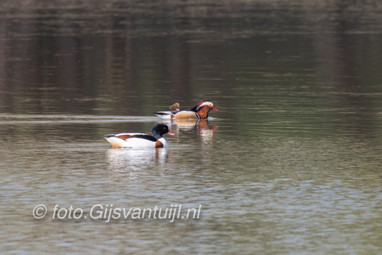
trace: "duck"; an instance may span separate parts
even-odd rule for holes
[[[167,148],[168,144],[163,135],[165,134],[172,135],[176,135],[170,132],[168,126],[164,124],[158,124],[153,127],[151,136],[144,133],[128,133],[110,134],[105,136],[105,139],[111,144],[113,148]]]
[[[214,104],[210,101],[201,101],[200,103],[189,110],[181,110],[180,107],[179,103],[176,103],[170,106],[170,111],[159,111],[155,113],[155,115],[163,119],[207,119],[210,110],[218,111],[219,110],[214,107]]]

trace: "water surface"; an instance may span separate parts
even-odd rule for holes
[[[337,1],[312,1],[296,4],[274,1],[190,2],[124,1],[78,2],[54,1],[47,3],[23,0],[1,2],[0,7],[0,178],[1,187],[0,248],[2,252],[23,254],[34,253],[165,253],[174,254],[197,253],[260,254],[376,254],[381,250],[382,216],[381,174],[382,130],[382,91],[381,6],[377,3],[355,2],[347,5]],[[153,114],[177,101],[186,109],[205,99],[213,101],[218,109],[207,122],[179,122],[167,123],[176,136],[167,138],[169,150],[114,150],[103,138],[105,134],[121,132],[149,132],[159,120]],[[129,208],[167,207],[180,204],[187,208],[202,206],[200,219],[178,220],[172,223],[167,220],[119,220],[108,223],[102,220],[52,220],[52,212],[56,204],[89,210],[95,204]],[[41,220],[34,219],[31,210],[40,203],[48,207],[47,216]]]

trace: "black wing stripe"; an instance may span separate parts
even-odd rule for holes
[[[154,142],[158,140],[154,137],[149,135],[134,135],[130,137],[133,138],[139,138],[149,140]]]

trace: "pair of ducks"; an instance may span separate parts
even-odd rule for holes
[[[163,137],[164,134],[175,135],[170,132],[168,126],[164,124],[157,124],[152,130],[152,134],[148,135],[143,133],[123,133],[108,135],[104,137],[114,148],[122,148],[126,147],[135,148],[158,148],[167,147],[167,141]],[[159,117],[166,119],[204,119],[208,118],[208,114],[211,109],[217,111],[212,102],[208,101],[202,101],[197,105],[190,110],[181,110],[178,102],[170,106],[170,111],[161,111],[154,113]]]

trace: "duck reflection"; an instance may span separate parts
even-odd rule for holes
[[[140,149],[122,148],[120,149],[109,149],[107,152],[108,170],[116,174],[124,175],[128,174],[130,178],[134,179],[138,177],[139,173],[143,169],[148,168],[152,168],[162,165],[166,162],[167,158],[167,149],[163,148],[151,149]]]
[[[177,133],[178,134],[181,132],[188,132],[193,131],[195,130],[197,134],[200,138],[203,144],[210,143],[212,140],[215,130],[219,127],[216,125],[210,125],[207,119],[200,119],[196,120],[190,119],[171,119],[173,120],[169,120],[164,124],[166,124],[170,127],[172,131]]]
[[[218,127],[217,125],[210,126],[207,120],[200,120],[198,124],[197,133],[201,139],[201,140],[203,144],[210,143],[214,134],[214,133]]]

